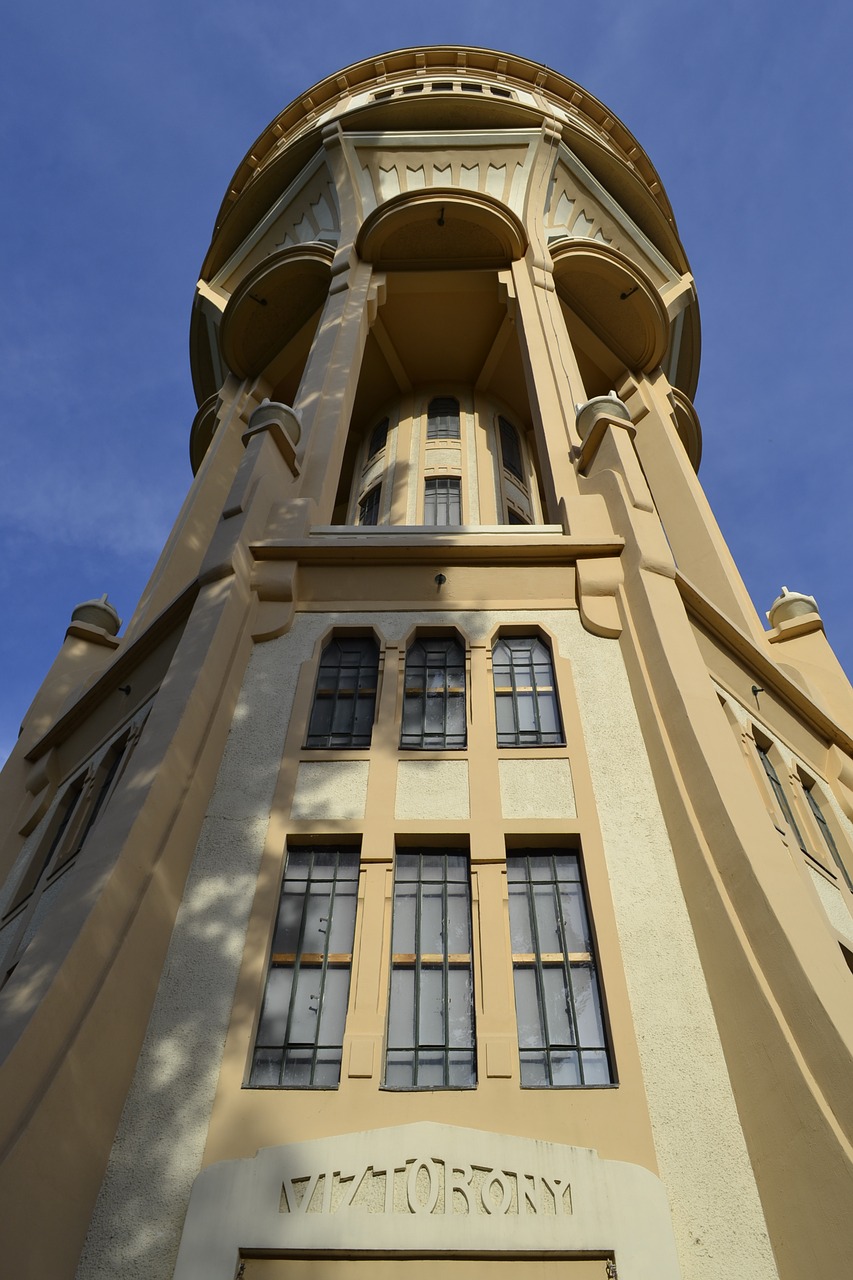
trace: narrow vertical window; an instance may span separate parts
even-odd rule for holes
[[[430,638],[417,639],[410,645],[406,659],[403,719],[401,747],[413,749],[449,750],[464,748],[466,744],[465,685],[465,656],[463,646],[454,638]]]
[[[502,460],[503,467],[519,480],[524,481],[520,442],[517,430],[504,416],[498,419]]]
[[[550,650],[537,636],[523,637],[501,637],[493,646],[493,669],[498,747],[560,745],[563,739]]]
[[[389,419],[386,417],[379,422],[373,429],[370,436],[367,455],[367,461],[369,461],[386,447],[389,424]]]
[[[310,748],[365,748],[370,746],[375,709],[378,674],[379,648],[374,638],[335,637],[328,642],[322,653],[307,736],[306,746]]]
[[[430,477],[425,480],[424,524],[432,526],[457,526],[461,524],[461,486],[460,479],[455,477]]]
[[[596,969],[590,925],[577,855],[569,851],[541,849],[507,854],[510,923],[522,1087],[577,1087],[611,1084],[613,1079],[606,1040],[600,988]]]
[[[769,757],[768,750],[756,743],[758,754],[774,795],[784,816],[785,821],[791,830],[802,852],[808,852],[802,835],[796,822],[787,797],[773,764]]]
[[[379,521],[379,509],[381,485],[376,485],[359,501],[358,524],[364,526],[377,526]]]
[[[841,856],[827,821],[814,795],[811,787],[804,786],[805,795],[812,813],[817,823],[823,839],[834,861],[838,867],[849,889],[853,892],[853,881]]]
[[[339,1084],[344,1032],[349,993],[360,859],[357,850],[310,846],[289,849],[267,981],[249,1083],[252,1087],[297,1087],[334,1088]]]
[[[469,865],[467,854],[459,850],[426,849],[396,854],[391,969],[385,1085],[392,1088],[464,1088],[476,1085]]]
[[[460,420],[459,401],[454,397],[435,397],[430,401],[427,412],[427,440],[447,439],[460,440]]]

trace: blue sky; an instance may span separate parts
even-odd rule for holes
[[[5,298],[0,319],[0,414],[6,458],[0,502],[0,588],[3,599],[0,759],[13,743],[21,717],[62,641],[74,605],[107,590],[123,617],[129,617],[191,479],[186,447],[194,409],[187,354],[189,313],[196,276],[226,184],[255,137],[291,99],[345,64],[399,46],[427,43],[477,44],[516,52],[567,74],[605,102],[639,139],[663,178],[697,282],[703,326],[703,363],[696,403],[704,433],[703,483],[756,605],[763,613],[783,584],[816,595],[835,651],[853,672],[853,612],[848,561],[853,496],[848,373],[853,305],[853,260],[847,247],[853,196],[849,75],[853,13],[845,4],[669,0],[577,6],[496,1],[291,5],[259,0],[44,3],[6,13],[0,108],[0,261]]]

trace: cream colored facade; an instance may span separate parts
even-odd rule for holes
[[[853,1254],[850,1067],[853,1044],[853,692],[829,648],[814,600],[783,591],[766,628],[754,611],[697,480],[702,435],[691,402],[698,374],[699,322],[694,285],[662,184],[640,146],[604,105],[554,71],[487,50],[425,47],[358,64],[315,86],[274,120],[238,168],[217,220],[192,309],[191,358],[199,409],[190,440],[195,480],[142,600],[123,632],[105,600],[80,606],[5,769],[0,904],[0,1216],[8,1274],[24,1277],[340,1280],[392,1275],[644,1280],[802,1280],[843,1273]],[[326,915],[312,914],[308,875],[322,878]]]

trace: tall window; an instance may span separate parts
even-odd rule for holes
[[[465,656],[463,646],[455,638],[423,638],[414,641],[409,648],[406,659],[403,720],[401,746],[405,748],[441,750],[465,748],[466,742],[465,685]]]
[[[378,525],[381,485],[374,485],[359,502],[358,523],[364,526],[373,526]]]
[[[370,436],[367,455],[367,461],[369,461],[376,455],[384,449],[386,445],[389,426],[389,419],[386,417],[379,422],[373,429]]]
[[[340,1077],[343,1040],[351,972],[360,855],[355,849],[296,847],[289,850],[265,993],[249,1083],[256,1087],[337,1087]]]
[[[518,434],[514,426],[505,417],[499,417],[498,421],[499,425],[500,442],[503,468],[523,482],[524,478],[520,444]]]
[[[427,440],[447,439],[460,440],[460,422],[459,401],[454,397],[434,397],[429,404],[427,414]]]
[[[471,940],[471,910],[468,856],[461,850],[424,849],[396,854],[392,941],[392,961],[385,1080],[386,1087],[404,1088],[473,1087],[476,1083]]]
[[[493,648],[493,667],[498,747],[560,745],[563,739],[550,650],[537,636],[499,637]]]
[[[853,892],[853,882],[836,844],[830,828],[813,792],[812,787],[804,785],[805,795],[812,813],[817,823],[823,839],[834,861],[838,867],[849,889]]]
[[[793,814],[786,794],[766,749],[760,745],[756,744],[759,757],[766,774],[775,797],[783,814],[785,821],[794,835],[799,846],[803,852],[808,852],[802,835]]]
[[[335,637],[328,642],[322,653],[307,736],[306,746],[310,748],[366,748],[370,745],[375,708],[378,674],[379,648],[373,637],[363,638]]]
[[[596,970],[591,932],[577,854],[568,851],[543,849],[508,853],[507,860],[511,937],[522,1087],[576,1087],[610,1084],[613,1080],[606,1042],[601,994]]]
[[[461,524],[461,483],[459,477],[428,477],[425,482],[424,515],[424,524],[435,526],[457,526]]]

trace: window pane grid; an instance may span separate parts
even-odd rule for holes
[[[759,756],[772,790],[781,809],[787,824],[793,833],[800,848],[804,853],[808,852],[802,835],[796,822],[786,794],[766,749],[761,746],[757,746]]]
[[[503,467],[518,479],[524,482],[524,478],[520,446],[518,434],[514,426],[502,417],[498,418]]]
[[[853,891],[853,882],[840,854],[825,817],[809,786],[804,788],[807,801],[819,827],[823,839],[834,861],[838,867],[848,887]]]
[[[446,526],[459,525],[461,521],[461,483],[458,477],[430,477],[425,480],[424,524],[432,526]]]
[[[290,849],[249,1084],[254,1087],[336,1087],[339,1082],[344,1028],[352,959],[359,858],[357,851],[310,847]],[[348,951],[331,951],[331,939],[348,946]],[[278,944],[295,941],[294,951],[280,949]]]
[[[459,402],[453,397],[436,397],[429,404],[427,414],[427,440],[446,439],[460,439],[460,427]]]
[[[498,746],[559,745],[564,741],[559,715],[550,654],[544,644],[534,638],[501,638],[495,645],[493,652],[493,671],[498,737]]]
[[[467,855],[460,851],[423,850],[396,854],[392,962],[385,1086],[398,1088],[473,1087],[476,1083],[473,1011],[473,972],[471,946],[470,889]]]
[[[529,1087],[579,1087],[613,1083],[605,1035],[600,993],[577,855],[543,850],[507,857],[511,931],[522,1086]]]
[[[379,508],[381,485],[376,485],[359,501],[359,525],[366,526],[377,526],[379,518]]]
[[[379,422],[373,429],[369,442],[367,456],[368,461],[385,448],[389,426],[389,419],[386,417]]]
[[[374,717],[378,675],[378,647],[374,639],[331,640],[324,650],[320,664],[306,743],[308,748],[364,748],[370,745]]]
[[[463,647],[453,639],[421,639],[410,646],[406,660],[403,723],[400,746],[410,749],[462,749],[466,744],[465,687],[465,661]]]

